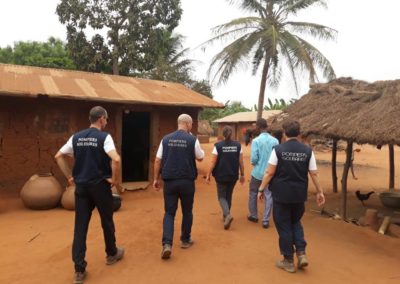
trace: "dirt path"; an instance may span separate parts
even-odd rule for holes
[[[195,200],[193,235],[196,244],[188,250],[183,250],[178,247],[181,214],[176,215],[175,243],[171,260],[165,261],[160,260],[163,207],[162,194],[149,189],[141,192],[128,192],[123,197],[123,207],[115,216],[118,243],[126,248],[126,257],[119,263],[113,266],[105,266],[103,238],[98,213],[94,212],[88,236],[88,248],[87,257],[89,274],[86,283],[297,283],[400,283],[400,239],[379,235],[371,230],[343,222],[320,217],[308,209],[315,208],[313,194],[311,194],[304,220],[310,267],[295,274],[289,274],[274,267],[274,263],[279,257],[277,234],[273,225],[267,230],[256,224],[247,221],[247,185],[237,185],[234,195],[233,206],[234,221],[231,230],[224,232],[214,182],[209,185],[202,178],[208,166],[208,159],[199,165],[199,175]],[[73,268],[70,256],[74,213],[61,209],[42,211],[25,210],[17,197],[4,197],[0,198],[0,251],[0,283],[72,283]],[[350,190],[360,189],[366,191],[372,188],[384,188],[388,185],[387,158],[387,149],[378,150],[364,146],[355,158],[356,170],[359,180],[350,180]],[[328,193],[331,187],[330,166],[327,162],[319,162],[323,187]],[[356,215],[363,213],[365,209],[350,193],[349,212]],[[334,210],[339,204],[339,195],[328,194],[328,206]],[[368,206],[380,208],[379,199],[373,195],[367,202]],[[249,177],[249,148],[245,148],[246,173]],[[317,160],[330,160],[330,153],[317,153]],[[207,143],[204,147],[209,158],[212,145]],[[343,158],[340,152],[339,160]],[[339,166],[338,173],[342,174]]]

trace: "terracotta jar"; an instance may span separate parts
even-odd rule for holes
[[[47,173],[45,174],[33,175],[24,185],[20,193],[21,198],[24,204],[28,208],[38,210],[50,209],[56,207],[59,203],[61,198],[62,192],[62,188],[59,183],[51,173]]]
[[[63,207],[64,208],[68,210],[74,210],[75,208],[75,186],[68,186],[64,192],[61,199],[61,204]]]
[[[65,209],[70,210],[75,210],[75,186],[70,186],[68,187],[67,187],[62,196],[61,200],[61,204]],[[122,201],[120,195],[116,193],[115,194],[116,190],[113,186],[112,193],[113,191],[113,211],[117,211],[120,209]]]

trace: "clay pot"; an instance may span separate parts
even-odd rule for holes
[[[50,209],[56,207],[59,203],[61,198],[62,192],[62,188],[59,183],[51,173],[47,173],[45,174],[33,175],[24,185],[20,193],[21,198],[24,204],[28,208],[38,210]]]
[[[63,207],[64,208],[68,210],[75,210],[75,186],[70,186],[68,187],[67,187],[62,196],[61,203]],[[114,194],[114,189],[113,191],[113,210],[114,212],[119,210],[121,206],[121,198],[119,194],[115,193]]]
[[[64,192],[61,199],[61,203],[62,207],[68,210],[74,210],[75,208],[75,186],[68,186]]]

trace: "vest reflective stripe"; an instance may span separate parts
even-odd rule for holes
[[[89,128],[73,135],[73,141],[74,157],[75,161],[72,173],[76,184],[95,184],[107,178],[110,178],[112,173],[111,169],[110,160],[111,160],[104,150],[104,142],[108,134],[95,128]]]
[[[272,192],[273,199],[278,202],[285,203],[299,203],[307,201],[308,175],[308,170],[312,152],[312,149],[296,140],[290,140],[274,148],[278,159],[278,163],[275,174],[270,184],[270,189]]]
[[[217,161],[212,173],[217,182],[224,182],[235,181],[238,179],[239,165],[240,154],[241,148],[241,144],[236,141],[221,141],[215,144],[215,146],[218,154]]]
[[[162,160],[161,175],[164,180],[179,179],[190,179],[194,180],[197,176],[197,171],[195,159],[195,153],[194,146],[195,148],[196,137],[181,130],[179,130],[165,136],[162,140],[163,149]]]

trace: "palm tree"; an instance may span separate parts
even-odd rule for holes
[[[313,23],[292,21],[288,18],[296,16],[298,12],[315,5],[327,6],[324,0],[231,0],[230,3],[239,3],[242,10],[258,15],[239,18],[213,28],[216,36],[205,42],[203,46],[222,40],[233,40],[213,58],[207,74],[214,73],[213,80],[218,79],[218,84],[226,82],[234,71],[251,61],[252,75],[256,74],[262,64],[262,75],[259,93],[257,118],[261,117],[264,104],[264,96],[267,83],[273,87],[277,87],[280,81],[283,63],[287,66],[293,79],[294,85],[298,94],[298,76],[303,70],[308,72],[311,84],[317,80],[317,70],[322,71],[322,76],[330,80],[335,78],[335,73],[330,63],[322,53],[299,35],[305,35],[324,40],[335,40],[338,31],[325,26]]]

